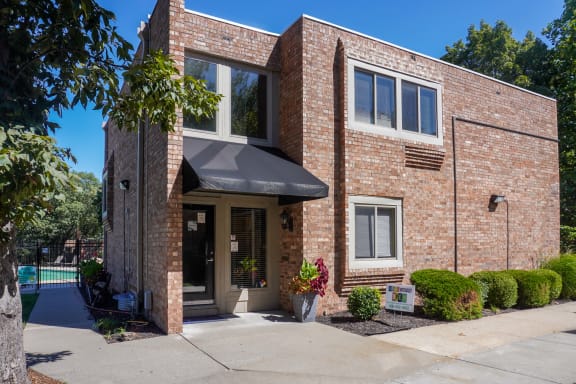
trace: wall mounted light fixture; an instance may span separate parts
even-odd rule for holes
[[[289,230],[291,233],[293,230],[293,217],[292,217],[287,209],[284,209],[281,214],[280,216],[281,220],[281,225],[284,230]]]
[[[121,190],[129,190],[130,184],[129,180],[125,179],[120,181],[119,186]]]

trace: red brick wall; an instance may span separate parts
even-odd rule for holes
[[[303,165],[332,188],[329,198],[304,203],[304,258],[324,256],[334,270],[333,289],[338,293],[338,281],[349,275],[361,276],[404,271],[408,273],[423,268],[454,269],[454,197],[452,143],[452,115],[531,134],[556,138],[556,106],[554,101],[404,50],[310,19],[303,19],[302,26],[304,72],[303,89]],[[505,194],[509,201],[510,258],[512,268],[531,268],[540,259],[557,253],[559,238],[559,214],[557,146],[554,142],[480,126],[456,122],[456,155],[458,210],[458,271],[465,274],[481,269],[503,269],[506,265],[505,205],[501,203],[496,212],[487,212],[490,194]],[[337,45],[340,38],[345,56],[442,85],[444,146],[434,146],[353,130],[348,126],[346,110],[337,110],[342,103],[347,104],[346,59],[338,60]],[[334,233],[348,233],[348,217],[339,222],[350,194],[397,198],[403,201],[404,269],[349,271],[347,267],[348,235],[335,238]],[[431,150],[444,155],[440,170],[425,170],[405,166],[405,145]],[[325,310],[342,309],[344,302],[332,295],[322,301]],[[338,134],[344,126],[343,140]]]
[[[487,212],[490,194],[505,194],[509,201],[509,234],[511,267],[531,268],[540,258],[557,253],[559,239],[558,156],[556,143],[487,127],[486,124],[553,138],[557,135],[554,101],[307,17],[300,18],[279,37],[185,11],[183,0],[160,0],[150,22],[153,38],[152,47],[161,47],[173,56],[182,73],[185,51],[255,66],[279,73],[279,147],[293,159],[330,186],[328,198],[286,206],[294,219],[294,232],[281,231],[280,285],[282,306],[289,309],[288,282],[297,271],[302,259],[325,258],[331,275],[329,292],[321,301],[320,311],[333,311],[345,308],[345,298],[341,294],[342,282],[370,276],[382,279],[392,276],[408,279],[410,272],[423,268],[454,269],[454,195],[452,143],[452,116],[477,121],[485,125],[455,121],[458,225],[458,271],[466,274],[479,269],[501,269],[505,267],[506,247],[505,203],[494,212]],[[180,119],[174,133],[166,135],[153,128],[147,131],[145,141],[145,219],[144,270],[146,285],[154,294],[153,319],[167,332],[178,332],[181,328],[181,203],[182,127]],[[442,84],[444,145],[436,146],[353,130],[347,125],[348,58],[354,58],[383,68]],[[404,268],[350,271],[347,263],[349,231],[347,205],[351,194],[403,199]],[[109,130],[108,155],[115,154],[115,180],[133,179],[135,136]],[[407,146],[427,149],[444,159],[436,171],[406,167]],[[121,194],[115,193],[114,231],[109,234],[109,252],[118,253],[120,220],[119,201]],[[118,257],[113,266],[118,269]]]

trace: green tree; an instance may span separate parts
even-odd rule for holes
[[[95,0],[39,0],[35,1],[1,0],[0,6],[0,163],[0,383],[28,383],[22,340],[21,306],[17,281],[16,258],[13,252],[15,229],[32,220],[38,220],[54,200],[61,198],[59,192],[74,187],[66,161],[74,158],[70,152],[57,146],[50,135],[59,125],[47,119],[51,111],[61,115],[63,110],[79,105],[85,107],[92,103],[115,120],[120,128],[135,130],[144,116],[165,131],[173,129],[177,110],[181,109],[197,118],[212,115],[220,96],[206,91],[203,83],[190,77],[179,77],[174,61],[160,52],[154,52],[138,64],[129,66],[131,45],[116,32],[114,14],[98,5]],[[120,79],[119,70],[124,70],[125,89],[134,91],[121,93],[119,89]]]
[[[446,47],[446,54],[441,59],[493,77],[550,96],[549,82],[550,78],[549,71],[549,51],[545,43],[529,31],[521,42],[512,37],[512,29],[503,21],[497,21],[493,27],[481,20],[479,30],[473,25],[469,26],[466,42],[459,40],[451,46]]]
[[[71,179],[73,187],[61,192],[58,199],[54,198],[50,203],[51,208],[43,217],[33,222],[26,222],[21,228],[17,228],[17,238],[19,242],[29,243],[39,241],[45,244],[51,244],[62,246],[66,240],[78,238],[102,238],[101,203],[101,183],[92,173],[74,172]]]
[[[551,85],[558,103],[558,125],[560,145],[561,202],[561,221],[564,226],[576,227],[576,0],[566,0],[562,15],[548,25],[544,32],[553,45],[551,59],[551,68],[552,72]]]

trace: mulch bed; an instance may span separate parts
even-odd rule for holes
[[[117,310],[117,301],[113,300],[112,295],[106,295],[96,308],[86,305],[95,321],[95,330],[98,330],[103,336],[107,343],[113,343],[131,341],[160,336],[166,334],[152,322],[139,315],[134,315],[129,312]],[[97,329],[96,325],[100,319],[106,319],[115,322],[122,330],[121,332],[109,333],[101,329]],[[86,302],[88,302],[85,291],[81,288],[81,292]]]
[[[32,384],[65,384],[64,382],[51,378],[40,373],[30,368],[28,368],[28,376]]]
[[[367,336],[395,332],[415,328],[445,323],[442,321],[436,320],[425,317],[420,308],[416,308],[414,313],[391,312],[384,309],[376,316],[372,320],[364,321],[356,319],[347,311],[335,313],[330,315],[316,317],[316,322],[331,326],[349,332],[363,336]]]

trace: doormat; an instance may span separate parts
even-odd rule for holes
[[[221,321],[225,320],[227,319],[219,315],[209,315],[211,316],[206,316],[190,317],[184,318],[183,323],[184,325],[191,324],[203,323]]]

